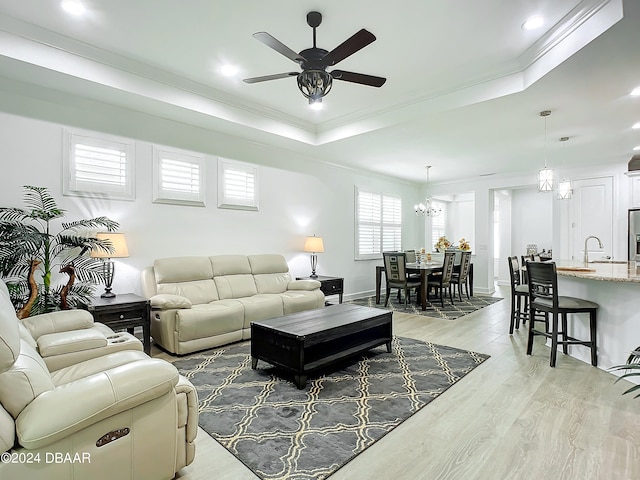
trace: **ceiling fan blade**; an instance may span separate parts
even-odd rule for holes
[[[296,76],[300,73],[296,72],[286,72],[288,73],[283,73],[264,76],[248,78],[242,80],[246,83],[250,84],[267,81],[290,77],[291,76]]]
[[[370,32],[365,29],[362,29],[345,41],[323,57],[322,60],[323,65],[328,66],[334,65],[368,45],[377,39],[371,32]]]
[[[307,60],[300,55],[266,32],[258,32],[253,34],[253,37],[264,44],[275,50],[286,57],[299,64]]]
[[[386,82],[386,78],[375,76],[351,72],[340,70],[333,70],[330,74],[334,79],[376,87],[381,87]]]

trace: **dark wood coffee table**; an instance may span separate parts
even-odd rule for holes
[[[320,309],[291,314],[276,318],[251,323],[251,344],[252,368],[256,369],[259,358],[283,370],[293,373],[296,386],[300,389],[306,388],[307,378],[309,373],[331,365],[385,343],[388,352],[391,352],[392,329],[392,311],[346,304],[339,304]]]

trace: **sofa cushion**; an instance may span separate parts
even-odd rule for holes
[[[235,300],[219,300],[208,304],[200,305],[195,305],[190,309],[176,311],[176,327],[178,334],[178,340],[182,342],[214,336],[231,332],[239,331],[243,328],[244,314],[244,309],[242,304]]]
[[[0,397],[3,407],[16,419],[22,410],[43,392],[53,390],[54,386],[48,370],[44,362],[38,353],[25,342],[21,340],[20,354],[15,363],[6,371],[0,374]]]
[[[253,275],[249,274],[242,275],[230,275],[216,276],[214,279],[220,299],[235,299],[255,295],[258,293]]]
[[[282,255],[274,254],[262,254],[260,255],[249,255],[248,260],[251,267],[251,273],[255,274],[278,273],[284,273],[289,272],[289,268],[285,259]]]
[[[290,274],[287,272],[283,272],[279,273],[275,273],[255,274],[254,277],[258,293],[265,294],[275,294],[282,293],[286,291],[291,280]]]
[[[250,297],[237,299],[244,305],[244,328],[250,328],[250,322],[258,320],[263,320],[271,318],[275,318],[283,315],[284,313],[283,301],[280,295],[268,294],[258,294]]]
[[[158,284],[157,289],[159,295],[168,294],[184,297],[189,300],[192,304],[206,304],[219,299],[217,289],[212,278],[207,280],[188,281],[176,283]]]
[[[208,257],[176,257],[159,259],[154,262],[154,272],[157,284],[187,282],[201,280],[212,279],[213,275],[211,264]]]
[[[17,359],[19,355],[21,338],[16,314],[8,295],[5,295],[4,291],[0,291],[0,372],[4,371],[10,368]]]
[[[229,275],[252,274],[247,256],[241,255],[219,255],[209,257],[212,267],[214,277],[225,275]]]

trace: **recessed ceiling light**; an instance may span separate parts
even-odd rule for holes
[[[637,87],[631,91],[630,95],[635,96],[640,96],[640,86],[638,87]]]
[[[314,102],[309,104],[309,108],[317,111],[318,110],[322,110],[323,108],[323,104],[320,100],[320,102]]]
[[[636,122],[632,127],[634,129],[640,129],[640,122]]]
[[[640,145],[636,146],[632,149],[635,151],[640,151]]]
[[[538,15],[528,18],[522,25],[522,29],[527,30],[531,30],[539,28],[544,24],[544,17]]]
[[[61,5],[66,12],[76,16],[82,15],[85,11],[85,7],[77,0],[62,0]]]
[[[238,69],[239,68],[234,65],[230,64],[225,64],[220,67],[220,72],[225,76],[230,77],[234,76],[238,73]]]

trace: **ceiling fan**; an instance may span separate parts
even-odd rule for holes
[[[386,82],[386,78],[335,69],[327,73],[326,69],[335,65],[376,40],[375,36],[364,28],[360,30],[330,52],[316,46],[316,28],[322,23],[322,16],[319,12],[313,11],[307,14],[307,23],[313,30],[313,47],[301,51],[297,53],[266,32],[253,33],[253,37],[286,57],[299,64],[303,72],[290,72],[244,79],[244,82],[251,84],[261,82],[296,76],[298,87],[302,93],[309,101],[310,105],[321,106],[322,99],[330,90],[334,79],[376,87],[380,87]]]

